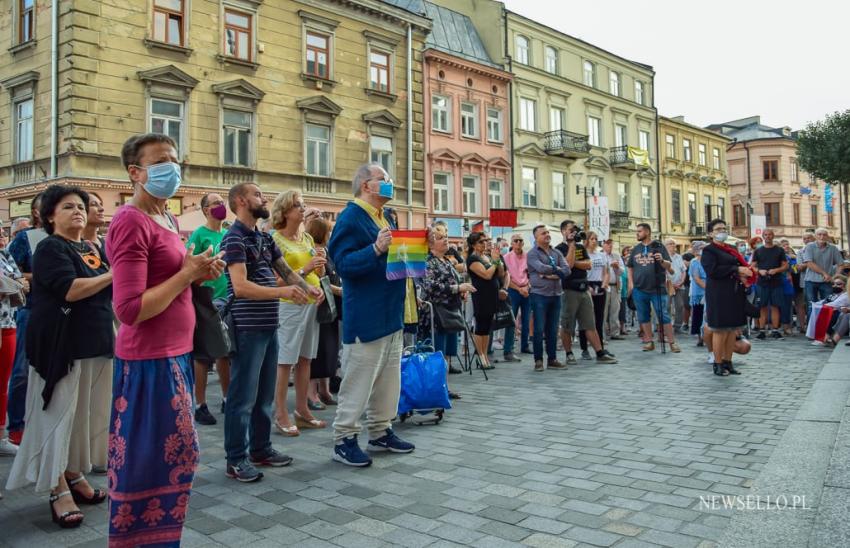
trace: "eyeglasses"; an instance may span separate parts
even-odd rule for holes
[[[523,243],[524,240],[522,239],[516,239],[512,240],[512,243]]]

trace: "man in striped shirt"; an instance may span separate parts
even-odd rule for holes
[[[231,311],[236,334],[236,345],[231,358],[231,379],[225,411],[225,447],[227,459],[226,475],[243,482],[257,481],[264,476],[255,466],[286,466],[293,460],[273,448],[270,439],[273,401],[277,370],[278,339],[278,300],[284,298],[306,305],[309,293],[320,303],[324,296],[320,290],[309,285],[288,267],[269,234],[257,230],[257,220],[269,218],[268,202],[257,184],[241,183],[231,188],[228,197],[229,206],[238,218],[225,235],[221,244],[227,266],[228,294],[232,300]],[[279,286],[275,273],[284,281],[285,286]]]

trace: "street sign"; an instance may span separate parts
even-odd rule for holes
[[[594,196],[589,198],[588,211],[588,221],[589,229],[597,233],[600,243],[610,238],[610,221],[607,197],[601,196]]]

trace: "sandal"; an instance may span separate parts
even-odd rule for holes
[[[86,480],[85,475],[81,474],[77,478],[71,479],[66,478],[73,500],[78,504],[92,505],[102,503],[107,497],[107,493],[100,489],[93,488],[93,494],[91,497],[87,497],[78,491],[74,489],[74,486]]]
[[[315,401],[308,399],[307,403],[310,410],[318,411],[325,410],[326,406],[320,401]]]
[[[449,398],[453,400],[458,400],[462,399],[461,395],[460,394],[455,392],[449,391],[448,394],[449,394]]]
[[[309,429],[321,429],[326,427],[327,425],[326,421],[321,420],[314,418],[308,420],[301,416],[298,412],[294,412],[295,418],[295,422],[298,427]]]
[[[277,431],[282,435],[289,437],[295,437],[300,435],[300,431],[296,425],[292,425],[286,426],[281,425],[276,418],[273,423]]]
[[[327,406],[335,406],[337,405],[337,401],[330,395],[326,396],[320,395],[319,398],[322,403]]]
[[[57,524],[62,528],[67,529],[79,527],[82,523],[84,517],[81,511],[77,510],[67,511],[59,515],[52,504],[64,496],[72,495],[72,491],[68,490],[57,494],[51,494],[49,498],[49,504],[52,516],[52,521]],[[69,519],[77,516],[81,516],[80,519]]]

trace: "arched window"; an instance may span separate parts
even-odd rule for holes
[[[588,61],[584,61],[583,66],[583,80],[584,84],[591,87],[595,87],[596,77],[596,67],[592,62]]]
[[[553,47],[547,46],[545,49],[545,70],[550,73],[554,74],[558,74],[558,53]]]
[[[516,54],[515,52],[516,61],[523,64],[529,64],[529,39],[521,35],[517,35],[516,38]]]

